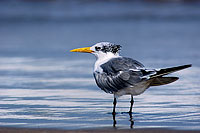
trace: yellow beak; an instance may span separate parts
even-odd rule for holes
[[[70,52],[81,52],[88,53],[92,53],[95,52],[90,49],[92,47],[83,47],[85,48],[81,48],[70,50]]]

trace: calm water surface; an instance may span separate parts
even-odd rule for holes
[[[192,63],[194,67],[172,74],[174,76],[180,76],[179,80],[169,85],[149,88],[146,92],[141,95],[134,97],[135,101],[132,115],[134,123],[133,128],[165,128],[187,130],[200,130],[200,62],[200,19],[199,11],[196,4],[192,5],[180,4],[161,4],[121,3],[78,3],[69,2],[67,7],[63,6],[63,3],[30,3],[22,2],[21,5],[11,2],[2,2],[0,10],[0,107],[0,126],[13,127],[46,128],[71,129],[100,128],[113,128],[112,106],[113,96],[102,91],[96,86],[92,73],[95,59],[92,55],[86,54],[70,53],[69,50],[74,48],[81,47],[90,46],[99,41],[109,41],[121,44],[122,48],[121,54],[139,60],[148,68],[160,68]],[[116,128],[129,129],[131,124],[130,117],[126,112],[130,109],[129,96],[124,96],[119,98],[117,106],[117,113],[115,117],[117,123]],[[31,10],[37,6],[37,11]],[[169,12],[168,8],[169,6],[173,7]],[[52,9],[47,13],[46,9]],[[155,6],[160,7],[155,10]],[[100,6],[104,9],[100,11]],[[120,6],[121,10],[117,10]]]

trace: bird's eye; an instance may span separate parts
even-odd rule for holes
[[[101,47],[95,47],[96,52],[97,51],[101,50]]]

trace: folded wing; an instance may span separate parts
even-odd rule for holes
[[[101,89],[108,93],[112,93],[117,92],[117,91],[128,87],[133,86],[137,83],[140,82],[146,79],[142,78],[144,77],[143,69],[144,71],[144,65],[143,65],[139,62],[130,58],[122,57],[118,57],[120,58],[115,58],[110,60],[104,64],[100,65],[103,70],[103,72],[102,73],[98,72],[94,72],[94,76],[97,84]],[[149,74],[153,72],[151,71],[152,72],[148,71],[150,72],[145,72],[145,74]]]

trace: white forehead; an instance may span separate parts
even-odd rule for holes
[[[100,42],[98,43],[97,43],[93,46],[98,46],[99,47],[108,45],[106,46],[108,46],[112,44],[113,43],[107,42]]]

